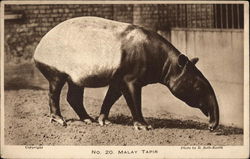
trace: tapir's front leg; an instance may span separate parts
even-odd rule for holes
[[[142,130],[140,129],[147,130],[152,129],[152,126],[147,124],[143,117],[141,109],[141,92],[142,88],[141,87],[136,85],[136,84],[132,82],[127,82],[123,88],[122,87],[122,92],[124,96],[132,114],[134,122],[134,126],[136,130]]]

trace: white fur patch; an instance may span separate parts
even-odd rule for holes
[[[126,38],[129,39],[131,39],[132,38],[134,43],[138,43],[145,42],[147,41],[147,37],[141,30],[137,29],[136,29],[134,30],[133,30],[129,33],[128,34]]]
[[[90,76],[97,76],[104,73],[111,74],[115,72],[120,65],[121,55],[121,42],[118,37],[122,31],[124,31],[129,24],[116,22],[110,20],[106,20],[101,18],[84,17],[68,20],[58,25],[45,35],[42,39],[37,47],[34,55],[34,59],[50,66],[54,67],[60,71],[64,72],[71,76],[72,80],[77,83],[79,83],[83,81]]]

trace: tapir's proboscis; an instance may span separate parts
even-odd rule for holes
[[[61,90],[65,83],[68,83],[67,101],[83,122],[90,123],[94,121],[88,114],[85,109],[83,103],[83,95],[85,87],[93,88],[109,86],[108,90],[104,99],[98,119],[100,125],[109,124],[108,118],[109,112],[113,104],[123,95],[132,114],[134,126],[137,129],[149,130],[153,128],[144,120],[141,109],[141,95],[142,87],[149,84],[158,83],[162,84],[169,88],[173,95],[192,107],[199,108],[205,115],[209,117],[209,130],[213,130],[218,126],[219,120],[219,109],[216,97],[213,89],[208,81],[198,69],[195,65],[199,58],[189,59],[178,51],[173,45],[157,33],[132,24],[124,23],[96,17],[79,17],[64,21],[56,26],[43,37],[37,47],[34,54],[34,61],[37,67],[49,82],[49,104],[51,116],[51,121],[55,121],[66,126],[66,122],[61,114],[59,104]]]

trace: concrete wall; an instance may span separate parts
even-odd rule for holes
[[[199,57],[200,60],[197,64],[197,66],[208,79],[211,83],[216,93],[219,105],[220,106],[221,122],[225,124],[233,124],[243,128],[243,83],[244,67],[243,60],[244,56],[243,45],[243,30],[207,30],[191,29],[187,30],[179,29],[173,29],[171,32],[171,41],[182,53],[186,54],[189,58],[195,57]]]

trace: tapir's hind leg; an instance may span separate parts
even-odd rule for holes
[[[64,126],[66,126],[67,125],[61,114],[59,104],[60,100],[60,96],[61,90],[63,86],[64,85],[66,80],[62,79],[57,79],[59,80],[51,81],[49,83],[49,103],[51,115],[51,121],[55,121],[59,123]]]
[[[108,124],[111,123],[107,120],[108,118],[109,112],[113,104],[118,100],[121,95],[122,95],[120,90],[118,86],[116,84],[112,84],[110,85],[104,100],[102,105],[100,115],[98,119],[99,124],[102,125]]]
[[[88,124],[92,123],[92,121],[94,121],[88,114],[85,109],[83,103],[83,95],[84,89],[74,84],[73,82],[69,81],[68,83],[68,87],[67,100],[71,106],[77,114],[81,120]]]
[[[37,67],[49,82],[49,105],[51,117],[51,121],[54,121],[59,123],[64,126],[66,126],[66,123],[61,114],[59,104],[60,100],[60,96],[61,90],[66,81],[67,77],[67,75],[63,73],[60,72],[54,68],[48,66],[42,63],[35,61],[35,63]]]

